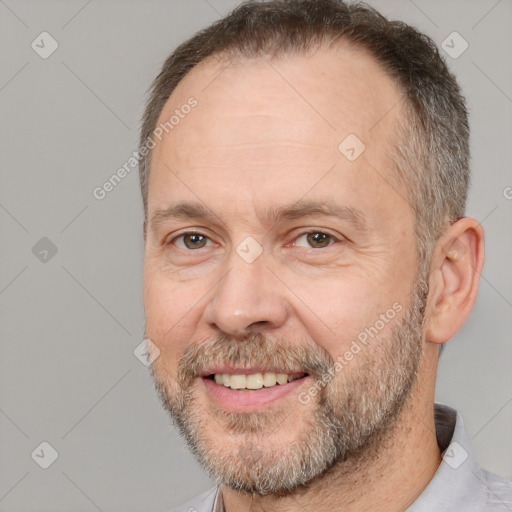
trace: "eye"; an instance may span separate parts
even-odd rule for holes
[[[303,234],[297,238],[294,244],[295,246],[317,248],[323,248],[333,244],[336,240],[334,237],[326,233],[318,231]]]
[[[170,242],[182,249],[190,249],[190,250],[203,248],[208,245],[213,245],[210,239],[206,236],[199,233],[193,232],[185,233],[175,238],[175,239]]]

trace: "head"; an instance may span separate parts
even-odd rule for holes
[[[147,337],[161,350],[151,369],[162,401],[208,472],[236,490],[264,494],[289,492],[323,474],[337,464],[366,455],[390,434],[414,394],[431,397],[439,345],[455,333],[473,306],[477,284],[469,269],[482,267],[481,226],[463,217],[469,180],[467,114],[459,88],[431,40],[401,22],[391,22],[364,4],[348,5],[336,0],[248,2],[180,46],[167,60],[152,87],[142,126],[140,175],[145,215],[145,300]]]

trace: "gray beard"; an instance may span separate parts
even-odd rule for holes
[[[394,319],[389,336],[377,336],[355,356],[349,365],[326,383],[326,377],[334,364],[332,357],[311,340],[296,346],[259,333],[249,336],[242,341],[222,335],[190,347],[180,361],[177,376],[170,375],[159,358],[150,367],[158,395],[191,450],[210,477],[238,492],[263,496],[267,495],[286,496],[342,464],[376,455],[376,450],[394,428],[416,381],[423,350],[423,324],[428,285],[424,280],[418,280],[413,289],[411,305],[404,309],[401,317]],[[312,413],[302,415],[302,427],[298,435],[282,446],[265,449],[269,436],[277,429],[286,429],[286,415],[281,411],[243,412],[220,410],[208,411],[197,403],[192,384],[196,376],[209,365],[217,363],[274,365],[289,370],[300,368],[316,381],[324,381],[315,398],[316,406]],[[226,444],[210,439],[209,433],[211,421],[217,421],[226,431]],[[296,407],[305,407],[299,401]]]

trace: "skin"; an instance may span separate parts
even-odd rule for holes
[[[190,346],[224,333],[238,340],[256,332],[271,335],[299,344],[308,338],[335,358],[349,350],[351,341],[397,302],[407,308],[418,267],[414,234],[415,219],[405,191],[397,188],[384,148],[393,143],[394,124],[401,114],[400,91],[373,59],[361,51],[341,44],[331,49],[323,48],[307,56],[291,56],[280,60],[257,59],[228,63],[213,57],[197,66],[180,83],[163,110],[159,121],[164,122],[193,95],[199,105],[157,145],[153,152],[148,199],[148,223],[145,237],[144,296],[147,335],[161,352],[154,369],[162,379],[175,380],[180,359]],[[424,490],[442,460],[435,436],[433,408],[439,344],[454,336],[474,305],[483,259],[483,230],[475,219],[465,218],[451,225],[436,246],[431,264],[422,357],[416,384],[388,440],[361,464],[347,462],[294,495],[284,498],[245,495],[223,487],[224,504],[227,512],[240,511],[337,510],[343,502],[343,511],[403,511]],[[320,201],[355,208],[364,216],[365,231],[358,230],[348,220],[316,214],[271,222],[267,217],[272,209],[293,204],[300,200]],[[273,407],[286,420],[258,446],[262,451],[281,448],[296,438],[313,404],[297,407],[298,389]],[[192,385],[197,409],[210,416],[208,436],[214,443],[231,449],[238,439],[231,438],[204,387],[196,378]],[[215,218],[170,218],[155,224],[155,213],[177,202],[201,203]],[[361,156],[351,163],[337,148],[348,134],[356,134],[367,147]],[[235,250],[248,235],[260,243],[263,253],[249,265]],[[180,237],[190,227],[210,238],[206,247],[188,250]],[[311,249],[304,234],[313,229],[336,237],[328,247]],[[391,325],[385,325],[381,335],[388,336]]]

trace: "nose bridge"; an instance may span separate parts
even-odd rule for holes
[[[252,331],[260,329],[275,329],[284,323],[287,315],[287,308],[285,299],[272,272],[268,269],[266,259],[262,254],[254,259],[244,257],[253,248],[242,243],[232,255],[229,260],[229,270],[216,286],[210,305],[208,321],[224,332],[234,336],[245,335]],[[243,249],[249,249],[245,253]]]

